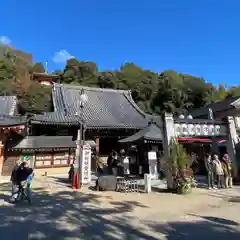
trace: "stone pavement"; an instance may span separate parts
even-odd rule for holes
[[[0,185],[0,233],[1,239],[7,240],[16,239],[20,240],[33,239],[102,239],[106,240],[125,239],[144,239],[148,240],[163,239],[192,239],[196,240],[205,238],[208,239],[240,239],[240,216],[239,212],[240,200],[240,188],[215,191],[210,191],[203,189],[194,189],[192,194],[183,196],[166,193],[156,192],[148,194],[105,192],[95,192],[84,188],[79,191],[74,191],[69,187],[68,183],[59,178],[48,177],[44,178],[36,178],[33,185],[34,191],[34,203],[31,207],[26,203],[22,203],[18,205],[12,205],[7,202],[10,186],[7,182]]]

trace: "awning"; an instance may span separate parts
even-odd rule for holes
[[[27,136],[18,143],[18,144],[11,148],[12,150],[31,149],[53,149],[58,148],[56,149],[76,148],[76,142],[72,140],[72,137],[70,136]],[[96,143],[95,142],[91,140],[92,141],[85,141],[92,147],[90,148],[94,148],[96,145]]]
[[[180,141],[189,142],[194,142],[209,143],[215,142],[218,143],[223,143],[227,141],[227,139],[225,138],[176,138],[176,140],[182,142]]]
[[[152,123],[148,125],[148,126],[129,137],[122,139],[117,142],[122,143],[126,143],[135,142],[142,139],[144,140],[153,141],[163,141],[163,135],[162,131],[156,124]]]

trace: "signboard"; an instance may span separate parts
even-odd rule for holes
[[[191,124],[179,123],[175,123],[174,125],[175,131],[175,135],[176,137],[183,136],[225,136],[228,134],[226,125],[219,125],[209,124],[211,125],[203,124]]]
[[[91,148],[89,144],[83,146],[81,164],[81,177],[80,182],[83,184],[90,184],[91,180]]]
[[[157,169],[157,155],[155,151],[149,151],[148,153],[149,169],[149,173],[151,177],[151,179],[157,179],[158,174]]]
[[[157,155],[155,151],[151,151],[149,152],[148,153],[148,160],[156,160],[157,159]]]
[[[24,161],[28,161],[29,165],[29,167],[33,168],[34,166],[33,154],[29,154],[23,153],[21,156],[21,161],[23,162]]]

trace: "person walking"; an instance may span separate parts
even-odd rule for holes
[[[208,189],[210,189],[215,188],[214,179],[214,170],[212,158],[211,154],[207,154],[205,158],[205,165],[207,172],[208,185]]]
[[[221,162],[219,159],[218,155],[216,154],[214,154],[213,161],[213,165],[215,169],[215,173],[217,178],[217,187],[219,188],[223,188],[224,186],[223,177],[224,179],[224,173]]]

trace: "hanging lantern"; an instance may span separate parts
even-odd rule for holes
[[[208,125],[203,125],[202,128],[203,135],[207,136],[208,134],[209,136],[209,132]]]
[[[201,125],[197,124],[195,127],[195,134],[199,136],[201,135]]]

